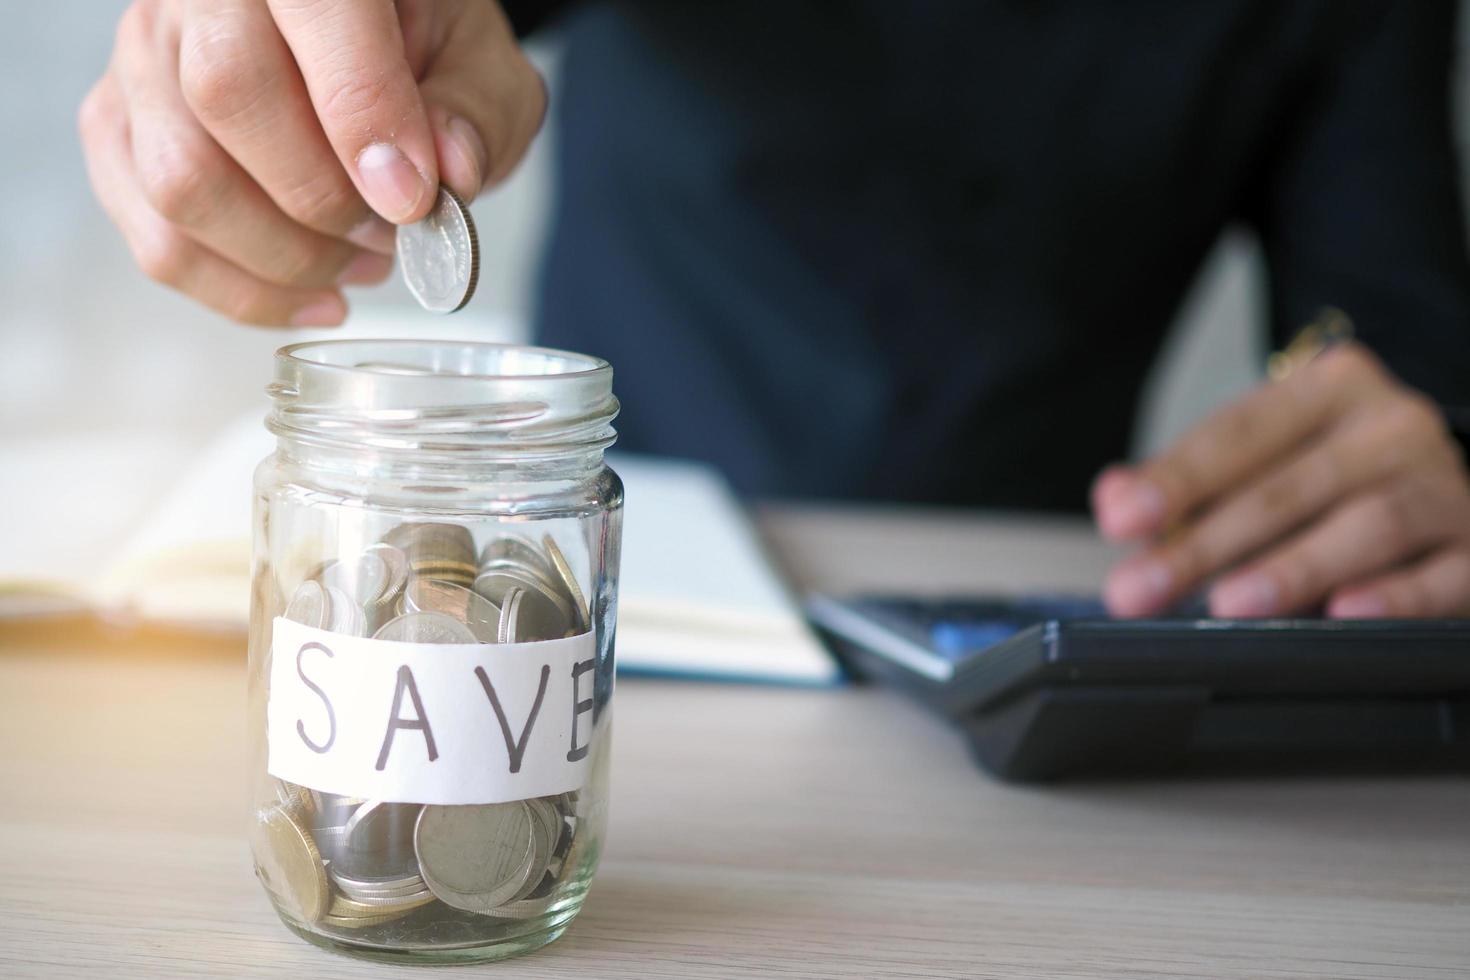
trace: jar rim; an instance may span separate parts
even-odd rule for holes
[[[599,357],[551,348],[474,341],[361,338],[303,342],[282,347],[276,353],[275,380],[266,389],[274,404],[266,425],[280,437],[318,445],[422,455],[450,453],[545,457],[602,450],[616,438],[611,423],[620,408],[612,392],[612,365]]]
[[[599,357],[555,348],[481,341],[424,339],[337,338],[339,339],[305,341],[283,346],[276,351],[276,359],[294,361],[320,369],[387,375],[402,375],[410,372],[393,369],[383,362],[341,363],[329,359],[305,356],[311,352],[331,353],[366,347],[391,348],[409,353],[437,348],[442,350],[456,347],[504,356],[540,358],[546,365],[558,362],[583,365],[575,370],[483,372],[448,372],[437,370],[424,370],[422,375],[447,379],[459,378],[484,381],[497,381],[564,378],[570,380],[590,377],[612,370],[609,362]]]

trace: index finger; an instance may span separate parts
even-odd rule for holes
[[[1094,506],[1103,534],[1118,540],[1154,535],[1204,504],[1236,488],[1332,422],[1350,402],[1383,385],[1385,376],[1372,356],[1358,344],[1344,344],[1334,348],[1282,381],[1265,384],[1196,426],[1163,453],[1133,468],[1112,468],[1100,477],[1094,489]]]
[[[427,213],[437,196],[438,178],[435,145],[415,78],[407,61],[396,6],[389,0],[269,0],[270,10],[297,63],[328,141],[365,199],[382,217],[399,224],[418,220]]]

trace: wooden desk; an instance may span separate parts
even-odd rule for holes
[[[515,977],[930,976],[999,977],[1464,977],[1470,974],[1470,782],[1455,779],[1224,781],[1012,789],[980,776],[956,735],[902,699],[873,689],[809,690],[628,681],[619,685],[611,833],[606,859],[583,914],[561,941],[529,957],[468,972]],[[120,639],[84,629],[62,641],[12,624],[0,636],[0,976],[386,977],[415,971],[332,956],[295,939],[276,920],[251,874],[244,841],[243,658],[238,641]],[[1110,557],[1074,529],[930,517],[876,519],[862,512],[766,511],[763,520],[781,560],[808,582],[838,587],[905,578],[917,588],[1087,585]]]

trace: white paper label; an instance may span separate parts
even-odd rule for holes
[[[274,620],[268,718],[268,771],[278,778],[326,792],[393,802],[464,804],[502,802],[552,795],[582,787],[589,762],[595,654],[593,635],[515,644],[422,644],[345,636],[279,618]]]

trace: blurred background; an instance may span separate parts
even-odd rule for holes
[[[200,445],[219,426],[262,404],[272,350],[305,334],[236,326],[142,277],[89,190],[76,134],[75,109],[109,57],[113,31],[126,0],[74,0],[57,4],[10,4],[0,42],[0,119],[7,152],[0,156],[0,188],[7,211],[0,239],[0,432],[7,446],[85,437],[145,440],[138,448],[162,461]],[[1258,376],[1255,335],[1262,318],[1260,262],[1248,235],[1227,234],[1200,276],[1151,381],[1147,407],[1136,428],[1135,452],[1153,449]],[[483,251],[481,286],[470,308],[446,320],[419,312],[398,281],[352,294],[353,316],[347,329],[427,336],[467,330],[498,338],[524,338],[533,297],[532,278],[552,202],[548,174],[556,150],[548,125],[518,174],[474,205]],[[557,43],[554,31],[532,41],[530,51],[556,93]],[[1461,65],[1458,92],[1463,107],[1466,75]]]

